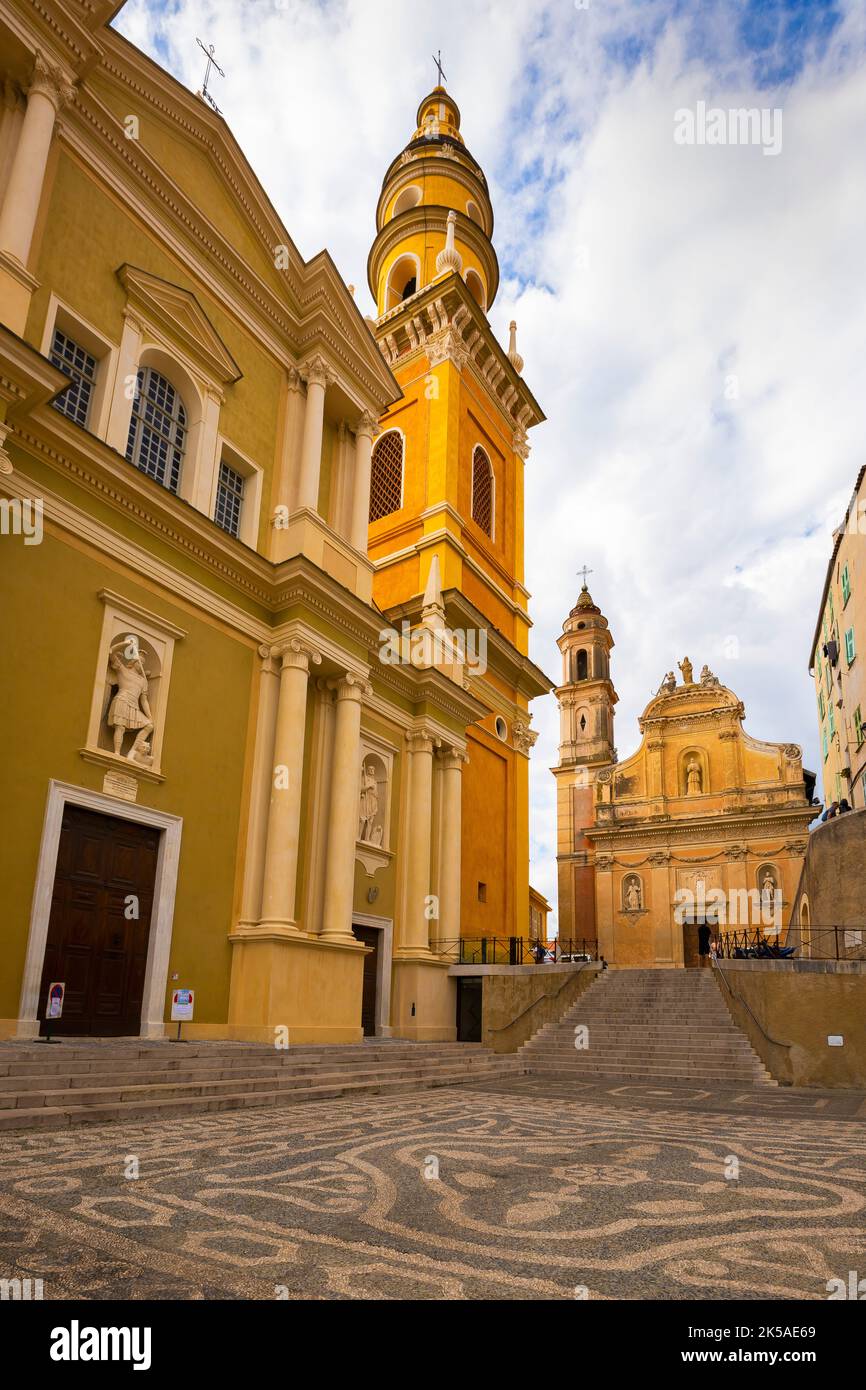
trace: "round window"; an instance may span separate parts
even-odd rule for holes
[[[504,741],[507,739],[508,729],[505,719],[500,716],[495,719],[495,731],[500,740]]]

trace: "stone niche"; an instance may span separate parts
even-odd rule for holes
[[[376,871],[388,865],[393,857],[390,846],[391,798],[395,749],[369,733],[363,731],[361,741],[361,754],[359,774],[359,802],[356,856],[363,864],[368,876],[372,877]]]
[[[82,757],[116,772],[150,780],[162,780],[162,751],[174,645],[186,635],[184,631],[109,590],[102,590],[98,596],[104,605],[103,627],[97,657],[86,744],[81,750]]]

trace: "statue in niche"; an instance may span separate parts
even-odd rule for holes
[[[681,663],[678,664],[678,669],[682,672],[684,686],[693,684],[693,666],[688,657],[686,656]]]
[[[761,898],[762,908],[772,915],[775,907],[775,901],[777,889],[775,881],[771,872],[767,870],[762,881],[761,888]]]
[[[719,678],[711,671],[707,665],[703,665],[700,676],[700,684],[703,686],[720,686]]]
[[[674,692],[676,688],[676,679],[673,672],[668,672],[665,677],[659,688],[658,694],[670,694]]]
[[[149,680],[135,637],[127,637],[123,647],[111,652],[109,658],[110,684],[118,689],[112,700],[107,715],[107,722],[113,733],[113,750],[116,756],[122,756],[123,741],[128,732],[134,731],[135,735],[132,745],[126,756],[128,760],[148,764],[151,760],[151,748],[149,740],[154,724],[148,696]]]
[[[636,912],[642,910],[642,897],[640,881],[636,877],[628,880],[626,891],[626,910]]]
[[[702,791],[703,776],[700,764],[697,759],[693,759],[688,763],[686,773],[687,778],[686,795],[700,795]]]
[[[361,775],[360,804],[360,822],[359,839],[363,842],[380,845],[382,840],[382,827],[374,825],[379,809],[379,799],[378,784],[373,763],[362,766]]]

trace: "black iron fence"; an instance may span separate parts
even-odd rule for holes
[[[597,943],[594,938],[566,939],[555,938],[544,940],[519,937],[486,936],[444,940],[439,943],[440,954],[457,964],[480,965],[520,965],[585,962],[597,959]]]
[[[722,933],[718,939],[717,952],[721,958],[843,960],[866,960],[866,925],[856,927],[791,925],[785,932],[774,937],[759,930],[743,930]]]

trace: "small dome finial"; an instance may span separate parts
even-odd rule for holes
[[[464,265],[462,257],[455,247],[455,235],[457,216],[456,211],[452,210],[448,213],[445,249],[439,252],[436,261],[437,275],[453,270],[460,275]]]
[[[508,354],[508,359],[514,367],[519,376],[522,374],[524,366],[524,360],[517,350],[517,323],[513,319],[510,324],[510,341]]]

